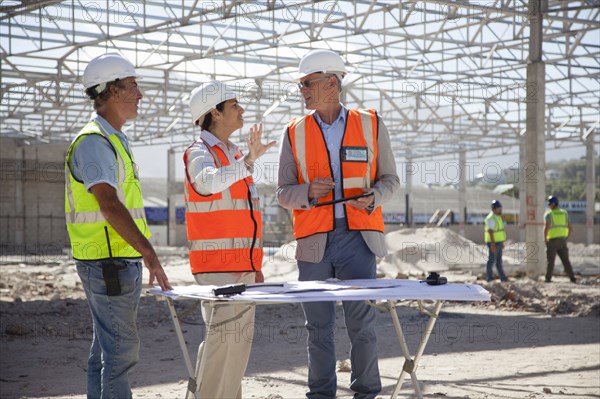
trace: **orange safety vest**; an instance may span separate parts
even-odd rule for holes
[[[186,166],[184,187],[185,191],[186,217],[186,226],[189,245],[189,256],[192,273],[237,272],[252,272],[261,270],[263,256],[262,241],[262,222],[258,197],[253,199],[250,188],[254,183],[251,175],[236,182],[227,189],[221,192],[205,196],[198,193],[194,188],[188,175],[187,166],[187,149],[184,155],[184,162]],[[204,140],[200,139],[212,155],[218,168],[230,164],[225,152],[217,146],[211,147]],[[240,158],[242,154],[238,152],[236,159]]]
[[[344,197],[354,196],[362,193],[363,189],[370,188],[375,182],[378,151],[377,143],[378,127],[377,113],[373,110],[363,110],[349,109],[340,151],[347,147],[350,151],[357,150],[359,154],[364,154],[366,149],[367,158],[363,161],[354,159],[346,160],[340,157],[341,162],[342,188]],[[313,114],[297,119],[293,119],[289,122],[287,133],[296,162],[299,184],[305,184],[313,181],[317,178],[333,178],[329,155],[323,134]],[[296,239],[334,230],[334,205],[315,207],[307,210],[297,209],[292,210],[293,217],[294,235]],[[384,224],[381,207],[378,207],[371,213],[344,204],[349,230],[365,230],[384,231]],[[329,201],[333,199],[333,191],[328,196],[321,198],[319,202]]]

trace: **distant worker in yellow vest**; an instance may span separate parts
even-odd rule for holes
[[[569,220],[567,211],[559,207],[559,201],[557,197],[550,195],[547,202],[550,210],[546,211],[544,215],[545,222],[544,229],[544,236],[546,245],[547,263],[547,270],[545,278],[545,282],[551,282],[557,253],[563,264],[564,269],[569,278],[572,283],[576,283],[576,279],[574,275],[573,269],[569,259],[569,252],[567,244],[567,240],[572,232],[572,226]]]
[[[139,104],[142,96],[135,78],[141,78],[128,60],[116,53],[102,55],[89,62],[82,77],[86,94],[92,101],[96,113],[75,138],[68,149],[65,165],[65,206],[67,227],[78,274],[82,282],[91,312],[93,323],[93,339],[87,365],[87,398],[124,399],[133,397],[127,375],[138,361],[140,344],[137,329],[137,314],[142,285],[142,259],[149,272],[149,286],[156,280],[163,290],[173,289],[148,238],[150,234],[146,220],[137,169],[127,137],[121,130],[126,121],[137,117]]]
[[[212,81],[201,85],[192,92],[190,98],[190,107],[193,123],[201,129],[198,139],[184,152],[186,220],[191,270],[197,283],[203,285],[219,285],[264,282],[261,269],[263,257],[261,216],[258,192],[253,180],[254,162],[277,142],[262,144],[262,125],[253,125],[247,138],[248,152],[246,156],[230,139],[232,134],[244,126],[243,107],[238,103],[235,92],[220,81]],[[205,339],[199,348],[196,374],[203,363],[196,389],[200,398],[242,398],[241,383],[245,372],[251,349],[254,326],[254,305],[245,304],[212,306],[210,302],[203,302],[202,311],[205,322],[212,316]]]
[[[279,205],[292,210],[294,234],[297,241],[296,254],[300,281],[339,279],[374,279],[376,275],[376,256],[385,257],[384,224],[381,205],[392,199],[400,185],[388,131],[381,117],[372,109],[350,109],[341,103],[342,80],[346,72],[344,61],[337,53],[329,50],[312,50],[301,59],[297,76],[298,84],[305,107],[311,112],[300,118],[292,119],[285,129],[280,151],[277,194]],[[334,338],[336,314],[336,302],[303,303],[308,335],[308,398],[335,398],[337,389],[336,370],[336,354]],[[351,377],[350,386],[355,398],[374,399],[381,389],[375,331],[374,326],[376,311],[363,301],[343,301],[344,318],[351,344]],[[330,200],[344,201],[327,205]]]
[[[486,267],[487,281],[490,282],[494,280],[493,269],[495,263],[501,281],[509,281],[503,269],[502,258],[503,244],[506,240],[506,235],[503,221],[501,217],[502,213],[502,206],[499,200],[493,200],[491,206],[491,211],[484,220],[484,226],[485,242],[488,247],[488,259]]]

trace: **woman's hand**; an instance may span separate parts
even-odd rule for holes
[[[249,136],[247,139],[248,149],[249,151],[247,156],[246,154],[246,163],[251,164],[277,143],[276,141],[272,141],[266,144],[262,144],[262,123],[258,125],[254,124],[250,129]]]

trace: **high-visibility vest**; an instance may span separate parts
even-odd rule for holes
[[[110,143],[116,154],[117,194],[118,198],[126,207],[141,233],[148,238],[150,234],[146,220],[140,183],[136,171],[136,166],[132,155],[128,152],[115,134],[110,135],[103,131],[99,124],[95,121],[90,121],[80,132],[70,145],[67,153],[65,165],[65,208],[67,229],[70,239],[73,258],[79,260],[96,260],[112,258],[140,258],[141,254],[122,238],[106,220],[94,195],[88,192],[83,182],[76,180],[71,172],[69,164],[72,152],[77,141],[86,135],[95,134],[102,136]]]
[[[556,208],[545,212],[544,219],[548,221],[547,216],[550,215],[550,225],[547,231],[547,235],[546,239],[560,238],[564,238],[568,237],[569,233],[568,224],[569,226],[568,215],[566,210],[560,208]]]
[[[373,110],[363,110],[349,109],[341,149],[353,147],[363,153],[366,148],[367,161],[346,160],[340,157],[343,196],[347,197],[360,194],[376,182],[378,148],[377,144],[378,126],[377,113]],[[293,119],[289,122],[287,133],[296,162],[299,184],[305,184],[313,181],[317,178],[333,178],[329,155],[324,135],[312,113],[298,119]],[[328,205],[305,210],[296,208],[292,212],[293,217],[294,235],[296,239],[334,230],[334,205]],[[370,215],[366,210],[359,210],[351,206],[345,205],[346,216],[349,230],[363,230],[384,231],[384,224],[381,207],[377,207]],[[329,201],[333,199],[333,191],[328,196],[321,198],[319,202]]]
[[[484,234],[485,234],[484,238],[486,243],[491,242],[491,236],[490,238],[488,223],[490,219],[494,219],[495,225],[493,234],[494,242],[498,242],[498,243],[506,241],[506,235],[502,218],[498,215],[497,215],[492,212],[490,212],[487,216],[484,221]]]
[[[262,223],[258,197],[253,199],[251,187],[254,183],[251,175],[236,182],[224,191],[209,195],[199,194],[194,188],[188,175],[187,166],[187,149],[184,155],[184,163],[186,167],[186,173],[184,185],[186,212],[186,226],[189,245],[189,256],[192,273],[237,272],[252,272],[261,270],[263,256],[262,239]],[[225,152],[217,146],[212,147],[200,138],[199,142],[205,146],[214,158],[215,165],[219,168],[230,164]],[[236,159],[240,158],[242,154],[238,152]]]

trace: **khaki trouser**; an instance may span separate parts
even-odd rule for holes
[[[241,304],[229,305],[218,304],[213,306],[214,302],[202,301],[202,314],[206,323],[213,308],[212,324],[206,326],[206,335],[198,350],[196,370],[197,376],[203,351],[207,348],[202,372],[197,381],[200,399],[242,399],[241,382],[245,372],[251,349],[254,330],[254,322],[255,310],[254,305]],[[203,273],[194,275],[196,282],[202,285],[222,285],[255,282],[255,272],[245,272],[243,273]]]

